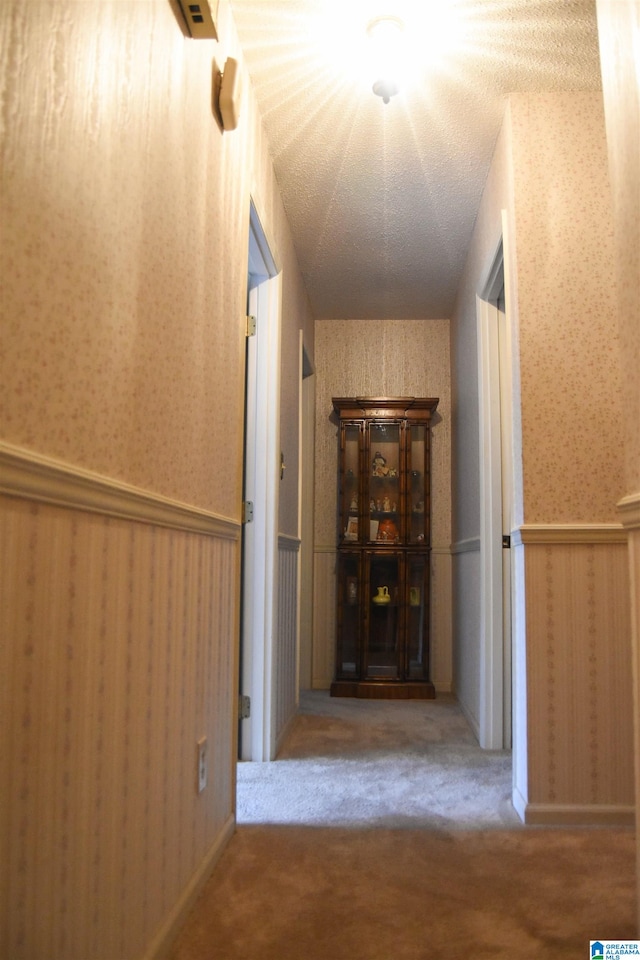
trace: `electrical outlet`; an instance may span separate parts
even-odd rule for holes
[[[198,793],[203,792],[207,785],[208,777],[208,760],[207,737],[202,737],[197,743],[197,787]]]

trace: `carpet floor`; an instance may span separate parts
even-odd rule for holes
[[[300,714],[278,761],[271,764],[239,764],[238,827],[174,947],[170,960],[408,960],[500,958],[507,960],[589,960],[589,939],[631,939],[635,937],[635,831],[622,828],[524,828],[510,807],[510,756],[506,751],[481,752],[455,702],[444,698],[428,703],[345,701],[314,693],[303,697]]]

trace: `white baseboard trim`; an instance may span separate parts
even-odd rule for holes
[[[231,815],[226,822],[217,838],[199,868],[193,876],[144,954],[141,960],[165,960],[169,955],[174,942],[178,934],[202,889],[212,873],[223,851],[235,831],[236,824],[235,815]]]
[[[514,807],[525,824],[529,825],[564,826],[612,826],[635,827],[635,807],[630,805],[562,804],[529,804],[523,803],[521,810],[516,803],[514,790]]]
[[[63,462],[0,441],[0,493],[13,497],[181,530],[187,532],[238,540],[241,534],[241,523],[210,512]]]

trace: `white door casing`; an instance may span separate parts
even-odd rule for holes
[[[277,539],[278,517],[280,360],[280,321],[281,281],[253,202],[251,206],[249,251],[249,311],[256,319],[256,335],[247,339],[244,500],[253,503],[253,521],[243,524],[241,674],[240,691],[251,698],[251,716],[241,721],[240,742],[240,760],[266,761],[273,758],[275,750],[275,725],[273,721],[273,632],[277,614]]]

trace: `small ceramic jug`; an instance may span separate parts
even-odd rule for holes
[[[389,591],[387,586],[379,586],[377,589],[377,595],[376,599],[380,602],[388,601],[390,598]]]

